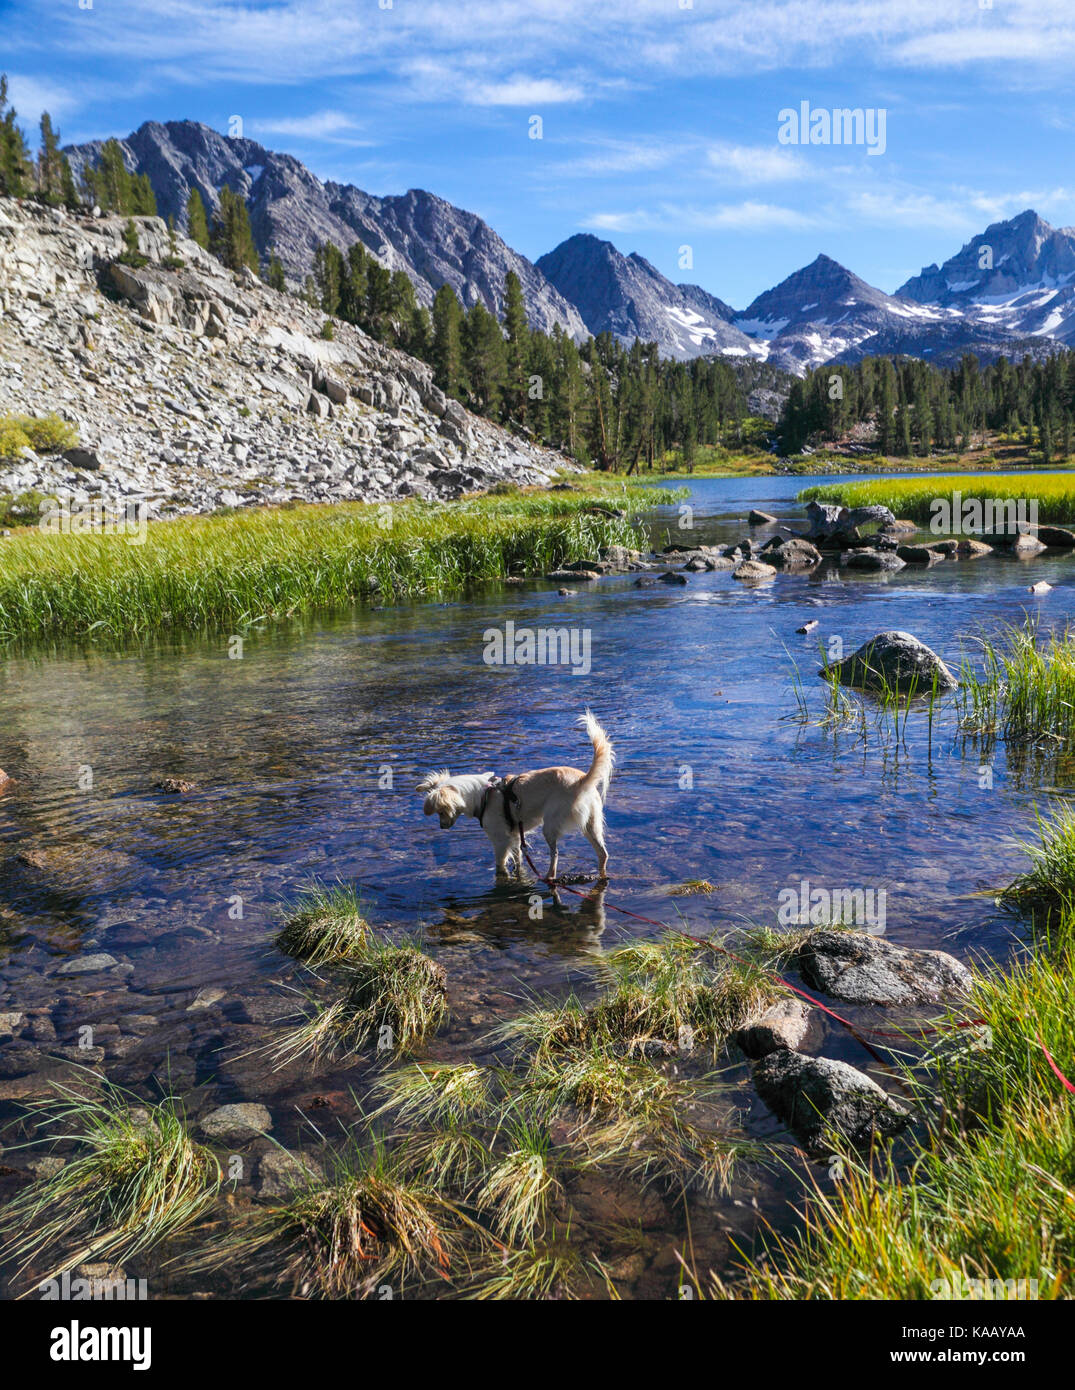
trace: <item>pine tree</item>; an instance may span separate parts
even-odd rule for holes
[[[286,291],[287,286],[284,268],[276,252],[272,249],[269,256],[266,274],[266,280],[269,286],[275,290],[282,292]]]
[[[210,246],[210,234],[208,220],[205,206],[197,187],[191,185],[186,204],[187,228],[187,236],[203,249],[208,250]]]
[[[455,292],[446,282],[438,290],[434,299],[432,318],[432,339],[430,355],[436,385],[449,395],[458,398],[462,395],[462,344],[461,340],[462,310]]]
[[[225,185],[221,189],[217,213],[213,220],[210,236],[210,249],[225,266],[237,272],[246,267],[256,272],[259,267],[259,258],[250,227],[247,209],[244,199]]]
[[[507,368],[506,346],[500,324],[478,299],[464,318],[462,336],[464,372],[472,401],[476,410],[492,419],[500,418]]]
[[[17,123],[15,108],[8,105],[8,80],[6,74],[0,74],[0,192],[15,197],[24,196],[28,190],[31,176],[30,156],[23,133]]]
[[[506,380],[505,401],[507,416],[521,425],[525,424],[527,415],[527,360],[529,340],[529,328],[521,283],[518,276],[512,269],[505,275],[504,290],[504,331],[507,343],[506,358]]]
[[[60,160],[61,172],[60,176],[61,184],[61,200],[65,208],[70,211],[77,211],[82,205],[68,157],[61,155]]]
[[[57,205],[63,198],[61,157],[59,147],[59,132],[54,130],[49,112],[43,112],[40,121],[41,145],[38,157],[38,165],[37,178],[39,195],[43,201],[51,205]]]
[[[84,178],[91,201],[105,212],[128,213],[135,211],[131,176],[127,168],[119,142],[115,138],[105,141],[95,165],[86,167]]]

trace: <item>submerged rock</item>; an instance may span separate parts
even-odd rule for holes
[[[222,1106],[203,1117],[199,1123],[204,1134],[211,1139],[231,1140],[241,1142],[271,1131],[273,1126],[269,1110],[261,1103],[241,1102]]]
[[[912,1118],[910,1111],[890,1098],[876,1082],[850,1065],[833,1059],[808,1057],[782,1047],[755,1064],[752,1075],[761,1100],[794,1132],[807,1148],[815,1153],[828,1147],[828,1135],[835,1134],[858,1146],[866,1146],[876,1137],[885,1138],[898,1133]]]
[[[841,556],[840,564],[849,568],[871,571],[895,572],[905,567],[905,562],[896,551],[882,550],[867,547],[847,551]]]
[[[756,509],[752,509],[749,513],[747,518],[749,526],[764,526],[777,524],[777,518],[771,515]]]
[[[260,1158],[258,1168],[258,1195],[262,1197],[284,1197],[297,1188],[302,1188],[323,1180],[323,1172],[320,1166],[312,1160],[284,1149],[271,1148]]]
[[[833,997],[851,1002],[884,1004],[945,1002],[966,995],[972,984],[971,972],[954,957],[942,951],[905,948],[859,931],[823,929],[810,934],[799,953],[798,964],[807,983]]]
[[[906,564],[912,565],[929,566],[942,562],[946,559],[945,554],[935,547],[927,545],[899,545],[896,554]]]
[[[953,690],[958,683],[954,675],[945,664],[931,649],[910,633],[899,630],[889,630],[879,634],[842,661],[821,668],[819,675],[828,678],[837,677],[845,685],[877,690],[891,688],[904,693],[912,689],[921,695],[930,694],[935,684],[939,692]]]

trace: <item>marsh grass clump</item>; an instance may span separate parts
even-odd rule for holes
[[[392,1152],[375,1140],[367,1147],[352,1146],[338,1157],[330,1182],[300,1190],[266,1212],[244,1243],[246,1253],[275,1278],[289,1280],[300,1294],[324,1298],[368,1298],[382,1285],[391,1283],[397,1295],[401,1288],[461,1278],[468,1272],[468,1248],[482,1248],[486,1234],[430,1181],[415,1173],[404,1152]]]
[[[274,1051],[281,1065],[303,1058],[318,1059],[338,1051],[355,1052],[372,1042],[381,1050],[407,1051],[436,1029],[448,1013],[445,969],[414,945],[398,945],[368,937],[343,968],[346,993],[328,1005],[318,1005],[312,1018],[287,1034]]]
[[[563,1053],[592,1050],[639,1056],[664,1049],[689,1051],[701,1043],[715,1052],[733,1031],[778,997],[780,988],[761,968],[750,962],[725,961],[714,967],[715,958],[707,946],[676,934],[658,944],[638,942],[613,952],[603,960],[599,976],[606,985],[606,992],[590,1005],[573,996],[559,1006],[539,1007],[506,1025],[504,1031],[534,1045],[538,1061],[546,1061]]]
[[[551,1138],[548,1110],[535,1098],[524,1093],[506,1106],[497,1128],[497,1147],[476,1198],[478,1209],[489,1215],[496,1231],[510,1244],[533,1240],[535,1234],[546,1227],[551,1202],[563,1194],[561,1156]]]
[[[55,1173],[39,1180],[8,1205],[1,1228],[9,1238],[0,1254],[17,1262],[20,1270],[50,1262],[51,1274],[86,1260],[106,1260],[119,1264],[172,1240],[189,1229],[215,1202],[223,1177],[213,1152],[191,1140],[184,1120],[171,1098],[149,1106],[106,1081],[97,1095],[85,1096],[69,1086],[56,1086],[57,1096],[29,1107],[50,1142],[75,1141],[77,1152]]]
[[[983,669],[980,673],[965,659],[961,673],[959,696],[960,730],[976,737],[1001,737],[1008,743],[1033,744],[1048,743],[1065,752],[1075,746],[1075,634],[1070,629],[1042,638],[1035,623],[1028,623],[1021,627],[1008,626],[999,641],[982,639]]]
[[[284,925],[275,938],[275,945],[285,953],[316,969],[333,962],[345,961],[362,955],[370,929],[363,915],[357,891],[353,886],[337,883],[330,887],[314,879],[294,900],[283,908]]]
[[[705,879],[687,880],[680,884],[674,885],[667,890],[668,896],[675,897],[709,895],[716,891],[718,886]]]
[[[1044,921],[1054,918],[1065,910],[1075,907],[1075,810],[1062,804],[1048,821],[1037,815],[1039,842],[1024,842],[1022,846],[1031,859],[1031,867],[1012,882],[999,896],[999,901],[1006,906],[1031,913]]]
[[[714,1120],[710,1107],[719,1093],[719,1087],[671,1076],[652,1064],[598,1052],[590,1052],[560,1059],[556,1064],[535,1064],[527,1081],[536,1092],[545,1094],[554,1110],[572,1106],[582,1117],[572,1136],[582,1154],[577,1166],[616,1172],[643,1185],[657,1179],[681,1189],[726,1190],[737,1158],[742,1157],[747,1145],[721,1137],[705,1120]]]
[[[506,1252],[490,1268],[479,1272],[479,1277],[465,1293],[466,1297],[479,1301],[493,1300],[532,1301],[575,1301],[580,1295],[580,1290],[597,1284],[596,1274],[608,1292],[615,1292],[596,1262],[589,1266],[568,1238],[561,1237]]]

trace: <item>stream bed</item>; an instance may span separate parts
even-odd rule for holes
[[[298,1009],[302,970],[272,947],[278,904],[312,877],[356,883],[374,927],[411,935],[447,970],[451,1017],[418,1057],[490,1060],[490,1030],[538,998],[587,989],[591,963],[604,950],[662,929],[612,911],[609,904],[701,934],[777,922],[781,890],[802,884],[885,890],[887,940],[946,950],[966,961],[1003,960],[1020,947],[1023,928],[990,897],[1026,864],[1016,840],[1033,834],[1035,810],[1071,793],[1072,767],[1055,761],[1014,761],[959,737],[949,697],[932,722],[915,710],[898,734],[826,729],[799,717],[796,670],[813,716],[825,709],[819,645],[840,638],[846,655],[882,629],[910,630],[956,669],[978,636],[1037,614],[1045,626],[1063,627],[1075,617],[1074,558],[1052,551],[1029,562],[1001,556],[879,575],[842,571],[832,563],[749,589],[724,572],[690,574],[688,585],[635,588],[633,575],[607,576],[562,598],[553,582],[490,586],[453,601],[368,607],[245,631],[240,656],[232,635],[165,640],[118,652],[91,647],[9,656],[0,663],[0,764],[18,783],[0,802],[0,1013],[22,1017],[0,1041],[0,1126],[80,1060],[147,1097],[174,1090],[192,1120],[228,1102],[257,1101],[270,1109],[275,1142],[305,1149],[355,1121],[375,1059],[274,1069],[264,1045]],[[492,848],[474,820],[442,832],[413,790],[427,770],[515,772],[562,762],[588,767],[591,751],[575,720],[591,707],[617,750],[607,812],[611,881],[603,897],[592,890],[594,853],[580,836],[561,845],[561,867],[588,895],[555,901],[544,884],[494,884]],[[747,534],[746,511],[756,507],[798,524],[797,494],[812,478],[695,479],[690,485],[691,530],[681,530],[682,502],[656,506],[645,522],[654,545],[729,542]],[[699,1200],[690,1213],[690,1240],[700,1268],[726,1269],[733,1240],[750,1242],[764,1217],[780,1226],[802,1193],[789,1169],[744,1167],[726,1194]],[[670,1297],[685,1236],[684,1212],[643,1193],[630,1200],[610,1187],[604,1206],[644,1234],[635,1252],[605,1251],[627,1297]],[[522,629],[573,628],[587,661],[561,665],[490,665],[488,633]],[[730,1055],[723,1078],[741,1132],[767,1142],[783,1131],[752,1091],[747,1066]],[[0,1134],[0,1184],[18,1184],[25,1159],[19,1127]],[[161,1293],[244,1292],[224,1276],[164,1281]],[[264,1138],[242,1148],[238,1192],[255,1192]],[[850,1037],[828,1035],[823,1050],[870,1069]],[[180,797],[155,789],[162,777],[189,779],[197,789]],[[715,884],[711,894],[672,896],[668,890],[691,879]],[[1056,586],[1044,599],[1026,592],[1040,578]],[[547,853],[539,834],[530,845],[543,872]]]

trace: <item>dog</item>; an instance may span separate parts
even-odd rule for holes
[[[607,882],[609,858],[605,844],[604,808],[615,754],[610,738],[589,710],[577,721],[585,728],[593,746],[593,759],[588,772],[564,765],[531,771],[503,779],[490,772],[452,777],[448,770],[428,774],[415,790],[424,795],[423,814],[438,815],[442,829],[450,829],[463,814],[477,819],[494,846],[497,874],[507,875],[513,859],[521,876],[523,868],[522,836],[540,825],[551,855],[546,882],[556,882],[559,839],[574,829],[585,835],[597,854],[599,880]]]

